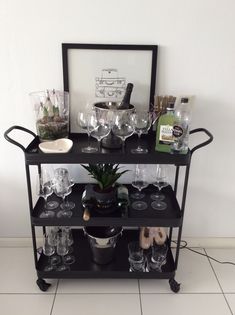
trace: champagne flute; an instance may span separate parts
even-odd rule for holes
[[[136,154],[148,153],[148,149],[147,148],[143,148],[140,143],[141,136],[143,133],[147,133],[151,126],[151,116],[149,112],[145,111],[141,112],[138,112],[134,114],[134,124],[135,132],[137,133],[138,137],[138,144],[137,148],[131,150],[131,153],[138,153]]]
[[[139,200],[143,198],[144,198],[145,194],[140,192],[149,185],[146,179],[146,173],[144,165],[141,165],[137,164],[135,168],[134,174],[134,178],[132,182],[132,186],[138,189],[138,192],[135,193],[130,196],[134,199],[136,199],[138,200],[132,203],[132,208],[136,210],[143,210],[147,209],[147,203],[143,201]]]
[[[122,139],[122,152],[124,152],[125,144],[125,140],[132,135],[133,135],[134,131],[133,116],[134,115],[129,113],[121,111],[119,113],[118,109],[114,114],[114,121],[112,126],[112,130],[113,134]]]
[[[48,237],[48,244],[56,248],[57,243],[57,239],[58,231],[59,231],[58,227],[51,227],[49,228],[48,229],[47,235]],[[53,266],[58,265],[61,261],[60,257],[54,253],[51,257],[51,265]]]
[[[96,117],[95,112],[91,111],[93,112],[79,112],[77,118],[77,122],[80,127],[87,132],[88,138],[88,146],[83,148],[82,147],[82,152],[87,153],[93,153],[98,151],[98,149],[94,147],[91,146],[90,142],[91,132],[95,129],[96,123]]]
[[[54,266],[51,264],[51,260],[50,258],[55,252],[55,247],[49,244],[49,240],[48,235],[44,235],[43,248],[43,254],[48,257],[49,257],[49,265],[47,265],[44,269],[44,271],[48,272],[54,270]]]
[[[67,265],[73,264],[75,261],[75,257],[73,255],[69,255],[73,252],[73,248],[70,246],[74,243],[72,233],[72,229],[68,226],[64,226],[66,227],[62,227],[62,233],[66,236],[68,244],[69,250],[68,249],[68,253],[65,257],[64,255],[64,263]]]
[[[58,237],[56,249],[58,255],[61,256],[62,261],[62,265],[60,265],[57,269],[57,271],[66,271],[70,270],[69,266],[66,266],[64,263],[64,256],[68,254],[69,249],[68,245],[68,241],[66,235],[64,233],[60,233],[59,235],[58,233]]]
[[[161,192],[162,188],[163,188],[169,185],[168,172],[168,166],[163,164],[157,164],[156,167],[156,171],[155,180],[153,183],[154,186],[158,188],[158,192],[155,193],[151,195],[151,197],[154,201],[151,204],[152,208],[156,210],[164,210],[168,207],[167,206],[166,202],[161,201],[165,199],[165,197]]]

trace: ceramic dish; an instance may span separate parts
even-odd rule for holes
[[[57,140],[40,143],[39,146],[40,150],[45,153],[66,153],[70,151],[73,145],[73,141],[69,139],[64,139],[64,138],[62,139],[57,139]]]

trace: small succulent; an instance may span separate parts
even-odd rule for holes
[[[100,190],[106,190],[113,186],[115,182],[119,179],[120,176],[129,171],[127,170],[123,170],[125,171],[118,172],[120,168],[118,164],[101,164],[100,163],[93,165],[94,164],[82,165],[83,169],[84,167],[89,173],[89,175],[96,180]]]

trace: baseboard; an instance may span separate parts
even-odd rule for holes
[[[183,237],[182,240],[186,241],[188,245],[186,246],[191,247],[212,248],[235,248],[235,237],[213,237],[199,238]],[[183,243],[182,241],[182,245],[184,245]]]
[[[235,237],[228,237],[220,238],[222,237],[216,238],[217,237],[205,238],[195,238],[186,237],[181,239],[186,241],[189,247],[213,248],[235,248]],[[32,247],[32,239],[30,238],[0,238],[0,247]],[[37,240],[39,247],[42,242],[42,238],[38,238]]]

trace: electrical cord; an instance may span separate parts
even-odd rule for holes
[[[202,256],[204,256],[218,263],[223,264],[227,264],[234,265],[235,267],[235,263],[234,262],[220,261],[210,256],[205,253],[206,254],[197,251],[193,249],[189,248],[187,242],[184,240],[180,241],[185,244],[181,246],[180,245],[180,249],[186,249]],[[177,242],[175,241],[171,241],[174,243],[177,245]]]

